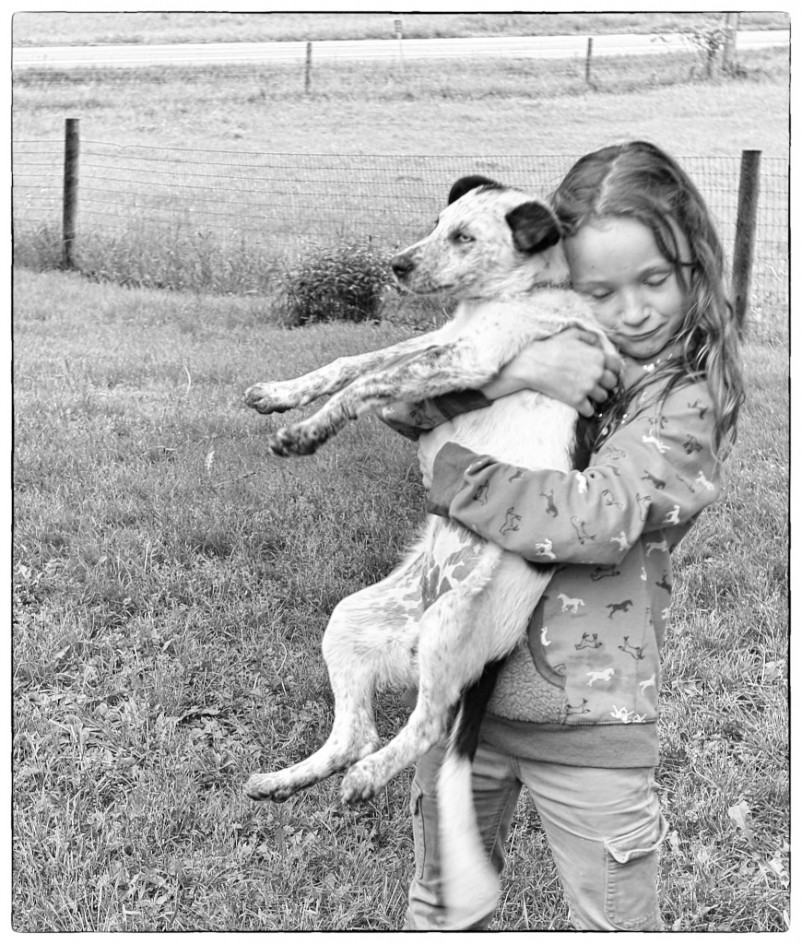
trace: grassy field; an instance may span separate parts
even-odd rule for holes
[[[13,927],[19,931],[121,931],[390,929],[399,927],[411,864],[407,774],[363,809],[343,810],[333,781],[281,806],[255,806],[240,793],[247,773],[295,761],[318,745],[331,719],[331,700],[318,648],[330,609],[344,595],[390,570],[423,512],[413,448],[372,419],[353,426],[316,457],[289,463],[266,458],[261,437],[274,421],[246,412],[238,398],[254,380],[293,375],[342,353],[375,347],[401,335],[392,325],[322,326],[291,332],[265,326],[261,301],[151,292],[88,283],[73,274],[18,272],[15,278],[14,766]],[[787,350],[754,339],[745,351],[750,394],[726,498],[706,515],[678,550],[673,625],[666,654],[659,791],[672,827],[662,865],[662,903],[668,926],[680,931],[783,931],[788,908],[787,633]],[[566,928],[566,912],[536,813],[526,800],[519,807],[497,928]],[[382,734],[395,730],[403,714],[389,695],[378,706]]]
[[[777,283],[765,300],[767,318],[781,323],[787,273],[787,180],[783,179],[789,144],[788,62],[779,51],[752,54],[742,77],[707,82],[691,81],[688,62],[667,57],[608,64],[599,90],[588,90],[576,63],[520,62],[432,63],[400,78],[384,66],[357,65],[316,74],[314,94],[303,95],[301,75],[202,70],[192,75],[167,70],[141,75],[101,74],[16,81],[13,112],[15,184],[15,259],[36,268],[60,265],[59,231],[64,117],[80,117],[82,145],[76,260],[82,272],[122,283],[224,293],[269,291],[285,259],[312,241],[369,237],[391,250],[420,236],[456,174],[480,171],[523,186],[550,189],[579,153],[634,136],[653,140],[686,160],[714,209],[728,250],[732,243],[740,152],[753,147],[764,155],[755,279]]]
[[[406,38],[428,38],[474,36],[567,34],[593,32],[658,32],[721,26],[722,13],[697,13],[509,14],[337,13],[283,13],[263,14],[198,12],[194,13],[164,12],[114,13],[50,12],[19,12],[13,18],[13,42],[22,45],[58,45],[67,44],[296,41],[395,37],[395,21],[400,18]],[[789,15],[779,12],[746,12],[741,14],[741,29],[788,29]]]
[[[787,157],[789,137],[788,59],[776,51],[760,53],[744,78],[711,82],[690,82],[688,68],[678,83],[662,85],[639,73],[636,99],[626,77],[628,66],[619,64],[612,74],[613,81],[596,93],[577,80],[572,91],[561,90],[555,78],[528,74],[543,65],[515,63],[515,85],[508,79],[502,92],[486,100],[484,83],[456,96],[443,87],[454,64],[427,64],[409,95],[402,88],[386,92],[387,77],[379,78],[358,94],[304,94],[301,72],[296,77],[293,95],[283,85],[284,98],[273,100],[270,90],[277,80],[253,70],[239,74],[160,72],[144,80],[136,74],[110,81],[108,75],[44,82],[16,82],[12,116],[14,139],[62,141],[65,117],[81,118],[82,135],[90,141],[203,150],[212,148],[304,154],[400,154],[416,155],[578,154],[614,141],[634,137],[652,139],[679,156],[737,156],[743,148],[759,148],[769,157]],[[477,64],[478,71],[498,71],[494,62]],[[568,60],[556,70],[579,69]],[[669,68],[670,56],[658,62],[659,69]]]

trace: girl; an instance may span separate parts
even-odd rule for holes
[[[525,387],[558,396],[587,413],[601,400],[598,436],[588,468],[571,472],[517,469],[448,441],[448,422],[419,436],[419,455],[430,511],[453,519],[493,542],[534,562],[558,564],[554,578],[532,617],[526,642],[507,661],[491,699],[473,769],[476,809],[488,851],[499,872],[504,864],[504,844],[522,785],[532,793],[562,882],[574,927],[587,930],[661,930],[657,896],[658,848],[666,833],[652,778],[658,761],[657,710],[661,648],[668,615],[672,578],[670,553],[704,509],[720,492],[720,460],[734,439],[742,392],[737,330],[723,289],[723,253],[704,201],[684,171],[658,147],[639,141],[596,151],[579,160],[553,195],[553,206],[562,224],[573,287],[586,296],[621,355],[620,364],[606,357],[579,332],[569,332],[525,349],[485,390],[437,402],[444,419]],[[406,924],[409,929],[436,929],[441,919],[435,794],[441,750],[423,757],[415,773],[412,802],[416,860]],[[520,518],[517,530],[498,529],[511,507]],[[473,927],[486,927],[491,916],[485,915]]]

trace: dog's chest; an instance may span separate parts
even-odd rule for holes
[[[538,393],[530,391],[522,391],[495,401],[490,407],[459,415],[450,421],[454,441],[480,454],[489,455],[503,462],[528,468],[570,469],[576,436],[577,414],[571,407]]]

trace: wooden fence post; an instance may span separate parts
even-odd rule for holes
[[[587,43],[587,47],[585,69],[585,79],[588,86],[593,86],[591,75],[591,69],[593,46],[593,38],[589,36]]]
[[[402,19],[395,19],[394,23],[398,48],[399,60],[401,67],[401,72],[404,72],[403,40],[402,23]]]
[[[725,13],[725,34],[722,58],[722,67],[725,74],[731,74],[735,69],[735,51],[740,13]]]
[[[69,117],[65,122],[65,139],[64,162],[62,230],[62,261],[63,267],[68,269],[73,267],[73,251],[76,232],[76,226],[78,186],[79,148],[80,144],[79,129],[79,119]]]
[[[743,334],[749,310],[749,293],[753,262],[757,210],[759,190],[759,179],[761,151],[757,150],[742,150],[734,251],[733,256],[732,292],[735,322],[739,333]]]
[[[307,41],[306,48],[305,84],[305,93],[309,93],[311,85],[312,54],[312,43]]]

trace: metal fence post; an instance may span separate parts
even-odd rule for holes
[[[79,141],[79,119],[69,117],[65,122],[65,137],[63,191],[62,235],[62,260],[63,268],[73,268],[73,251],[76,232],[76,224],[78,189]]]
[[[306,48],[305,84],[305,93],[309,94],[311,83],[312,55],[312,43],[307,41]]]
[[[758,199],[761,150],[756,150],[742,150],[734,250],[733,255],[732,292],[735,322],[739,333],[743,333],[749,311],[749,293],[753,262]]]

